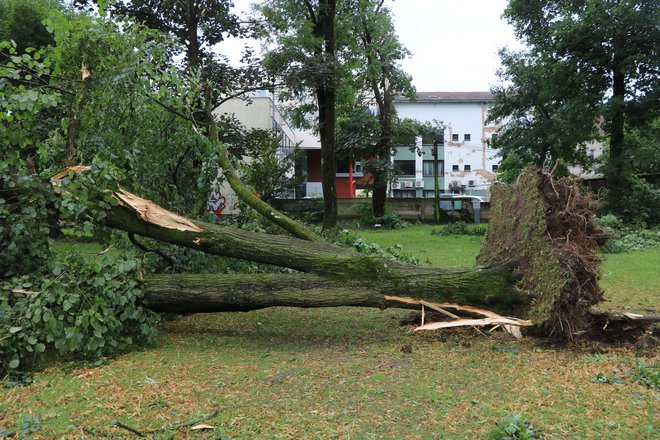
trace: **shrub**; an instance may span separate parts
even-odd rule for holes
[[[372,213],[372,207],[370,203],[356,203],[351,208],[352,211],[358,215],[358,221],[361,225],[368,226],[372,226],[378,224],[380,224],[382,228],[389,229],[399,229],[408,227],[409,223],[401,219],[401,218],[394,210],[391,205],[387,204],[385,206],[384,216],[374,217]]]
[[[644,224],[631,225],[627,225],[617,217],[611,214],[608,214],[603,216],[595,218],[596,223],[601,227],[613,233],[613,237],[604,246],[603,251],[607,253],[621,253],[653,247],[660,244],[660,227],[648,229]]]
[[[442,236],[455,235],[460,235],[483,236],[486,234],[488,228],[487,224],[468,224],[464,222],[460,221],[459,222],[448,224],[432,230],[430,235],[438,235]]]

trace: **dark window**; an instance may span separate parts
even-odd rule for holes
[[[464,141],[470,141],[471,139],[471,135],[469,134],[464,134]]]
[[[471,171],[471,165],[464,165],[464,171]]]
[[[401,175],[408,176],[415,176],[415,160],[395,160],[394,163],[395,167],[400,171]]]
[[[348,158],[337,159],[337,165],[336,174],[349,174],[349,162]],[[357,174],[362,172],[362,165],[361,161],[355,161],[353,164],[353,168],[352,172]]]
[[[423,161],[423,175],[427,177],[432,177],[434,176],[433,169],[433,165],[434,161],[432,160],[427,160]],[[444,172],[444,162],[442,161],[438,161],[438,171],[437,175],[441,177],[443,176]]]
[[[455,172],[459,171],[459,165],[452,165],[452,171],[456,171]]]
[[[452,134],[452,141],[458,141],[459,139],[459,135],[457,134]]]
[[[414,198],[416,194],[416,191],[412,190],[393,190],[393,197],[396,198]]]
[[[337,166],[336,171],[338,174],[347,173],[349,172],[349,159],[347,158],[337,159]]]
[[[500,165],[492,165],[492,171],[495,172],[498,170],[499,166]]]

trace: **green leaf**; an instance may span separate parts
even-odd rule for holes
[[[14,334],[22,330],[22,327],[18,326],[20,327],[11,327],[9,328],[9,332],[10,334]]]
[[[43,343],[39,343],[34,346],[36,347],[34,347],[37,352],[43,353],[45,350],[45,345]]]
[[[15,358],[10,361],[8,366],[12,369],[16,369],[20,364],[20,363],[19,359]]]

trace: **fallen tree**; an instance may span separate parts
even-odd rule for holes
[[[107,210],[106,225],[117,229],[209,253],[296,269],[301,274],[175,275],[147,275],[145,282],[145,300],[149,308],[157,311],[192,312],[245,311],[274,306],[318,307],[350,306],[389,307],[412,307],[386,298],[389,294],[437,302],[450,302],[489,308],[503,314],[533,320],[536,331],[548,335],[570,336],[588,327],[590,306],[602,300],[602,291],[598,286],[597,257],[592,251],[608,237],[590,219],[597,202],[580,192],[576,183],[567,179],[557,181],[538,170],[527,170],[515,185],[496,185],[493,189],[493,216],[485,242],[475,267],[463,269],[437,269],[406,265],[379,257],[363,255],[325,242],[304,240],[287,236],[262,234],[183,218],[122,189],[114,194],[119,203]]]

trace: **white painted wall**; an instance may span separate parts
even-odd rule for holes
[[[446,126],[444,163],[445,171],[444,190],[448,192],[453,181],[464,187],[461,191],[465,194],[471,194],[478,190],[487,190],[496,177],[492,171],[494,165],[499,165],[500,159],[497,155],[497,150],[490,148],[487,142],[496,130],[495,126],[487,126],[485,122],[488,110],[488,104],[480,102],[430,102],[422,101],[410,102],[396,101],[395,106],[399,117],[415,119],[422,122],[442,121]],[[470,140],[465,140],[465,134],[470,134]],[[465,165],[470,165],[470,171],[465,171]],[[452,140],[454,134],[458,135],[458,140]],[[458,171],[453,171],[454,166],[458,166]],[[468,184],[473,181],[473,187]]]

